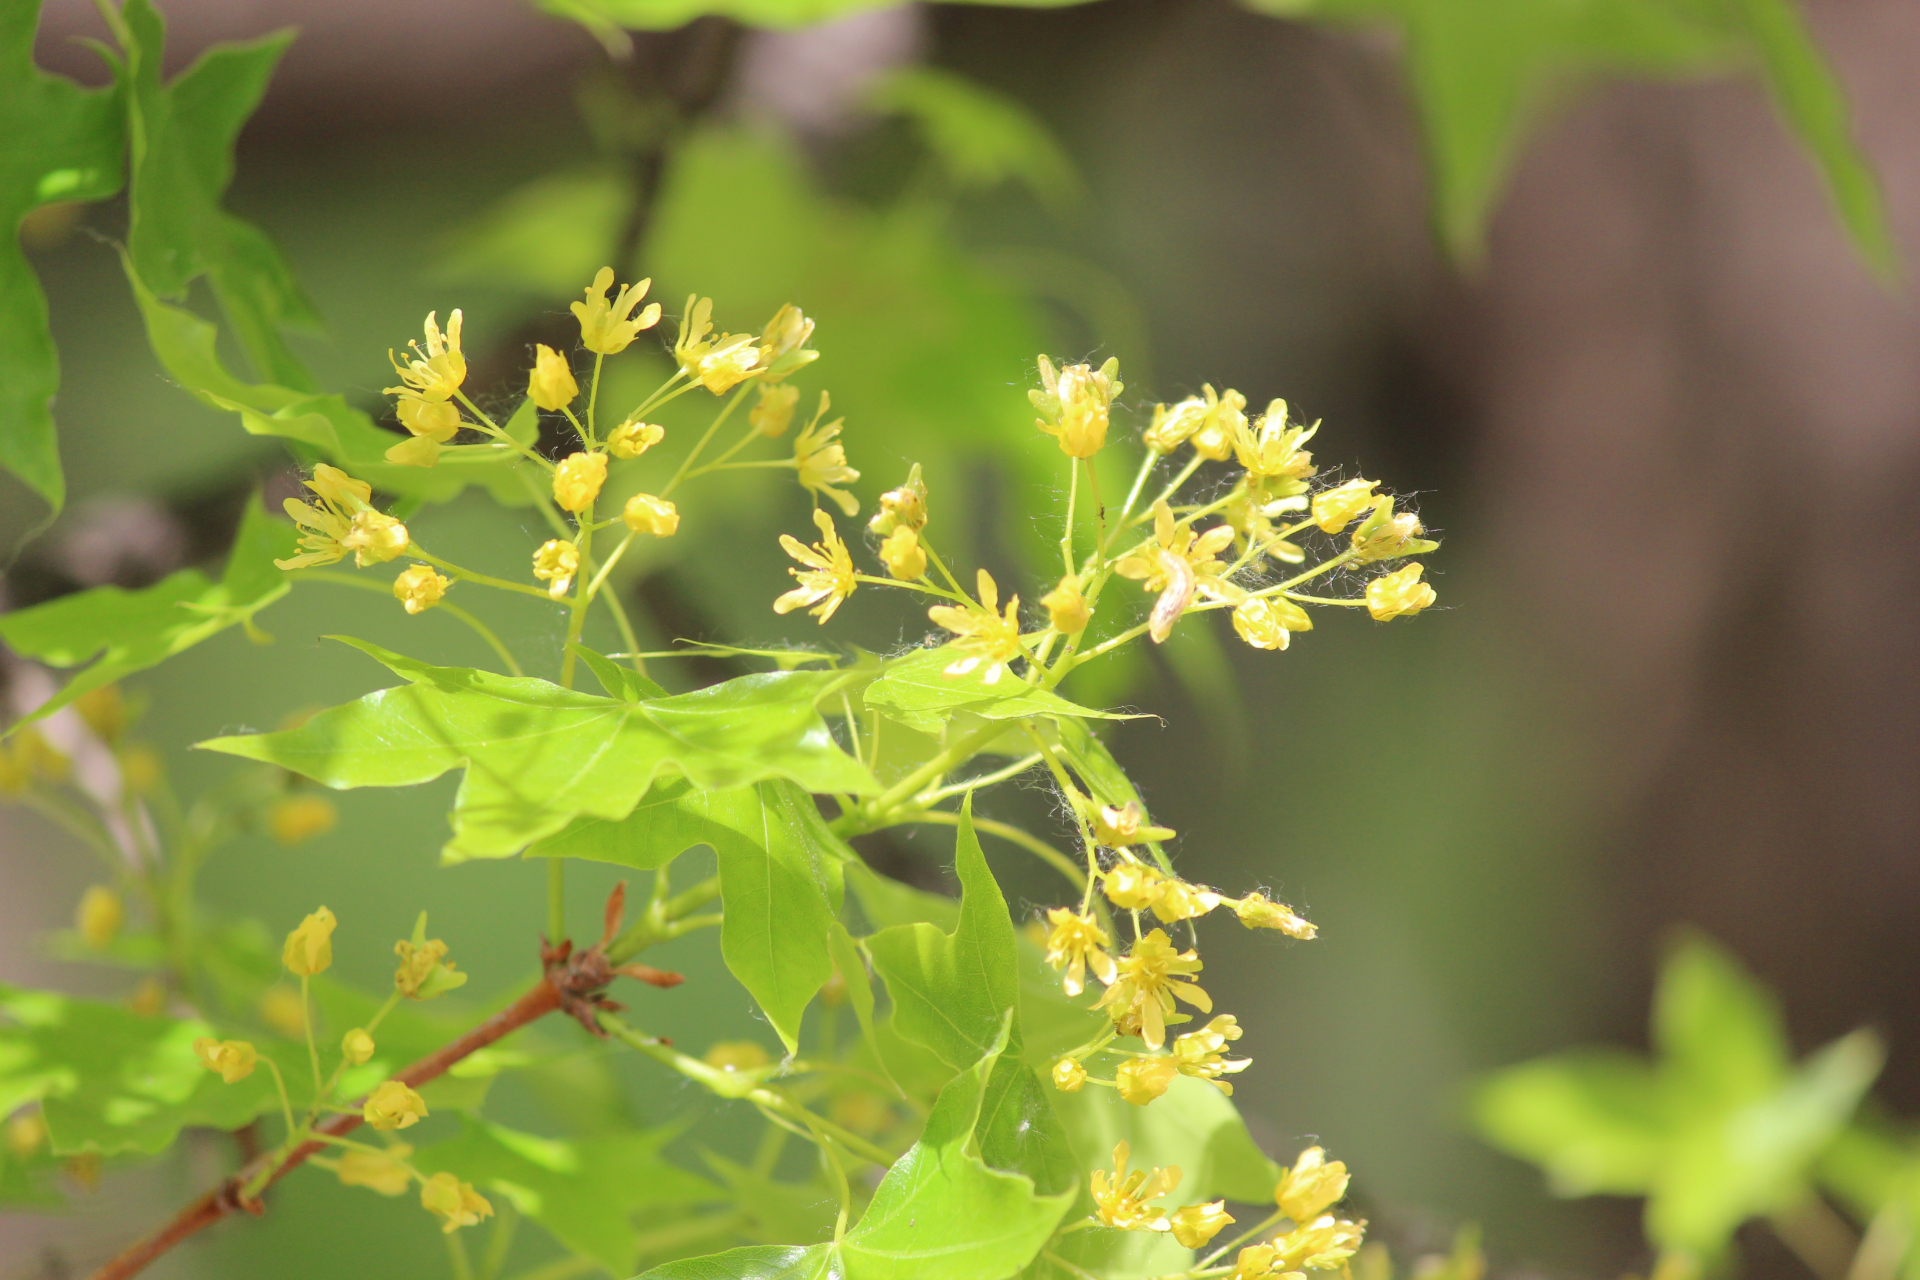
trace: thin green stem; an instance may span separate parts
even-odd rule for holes
[[[104,825],[96,818],[56,794],[30,788],[17,797],[18,801],[53,821],[97,853],[116,876],[126,871],[124,852],[111,840]]]
[[[579,528],[577,540],[578,562],[562,660],[560,684],[565,688],[572,689],[576,660],[576,645],[580,642],[591,598],[588,586],[593,567],[591,556],[593,502],[589,503],[577,517]]]
[[[590,387],[587,417],[588,439],[592,440],[597,429],[596,411],[597,407],[597,399],[605,353],[596,352],[593,373]]]
[[[692,472],[689,478],[726,467],[738,453],[760,436],[759,430],[750,424],[747,430],[740,439],[714,461]],[[739,466],[778,466],[795,467],[798,463],[791,458],[735,464]]]
[[[458,1231],[444,1233],[453,1280],[474,1280],[474,1275],[462,1237]]]
[[[1002,838],[1033,853],[1063,875],[1076,889],[1084,891],[1087,884],[1086,873],[1059,851],[1021,828],[995,820],[974,816],[971,823],[976,830]],[[890,825],[929,825],[958,826],[962,815],[945,811],[930,810],[911,814]]]
[[[297,1127],[294,1121],[290,1098],[283,1076],[277,1064],[270,1058],[261,1058],[274,1077],[278,1095],[282,1104],[283,1116],[286,1126],[286,1143],[288,1147],[293,1146]]]
[[[646,673],[645,662],[632,625],[617,589],[607,593],[605,599],[627,652],[627,656],[636,673],[644,677]]]
[[[660,493],[661,498],[669,497],[717,431],[755,383],[750,381],[742,384],[721,410],[691,451],[686,456],[666,487]]]
[[[521,677],[525,673],[495,633],[470,612],[443,599],[434,608],[455,618],[471,628],[499,657],[512,675]],[[370,591],[384,596],[391,595],[390,589],[378,582],[344,573],[320,569],[298,571],[298,577],[304,580],[313,580]]]
[[[967,596],[920,582],[913,582],[871,575],[855,574],[855,580],[859,582],[906,589],[936,596],[944,599],[953,600],[965,606],[972,603]]]
[[[314,1036],[310,992],[310,976],[303,973],[301,977],[301,997],[303,1008],[303,1029],[309,1055],[315,1090],[314,1099],[309,1114],[310,1118],[318,1113],[325,1100],[326,1088],[322,1078],[316,1041]]]
[[[571,539],[573,532],[552,502],[549,491],[543,488],[535,477],[524,469],[516,467],[515,472],[551,529],[562,539]]]
[[[1002,722],[991,722],[946,748],[873,800],[864,805],[859,812],[868,824],[859,830],[871,830],[876,819],[883,817],[902,801],[917,794],[920,787],[970,759],[993,740],[1009,731],[1010,726]],[[833,825],[839,834],[850,834],[840,825],[845,819],[836,819]]]
[[[630,530],[627,535],[596,573],[587,588],[587,595],[590,600],[596,596],[602,583],[618,562],[638,534]]]
[[[1210,1266],[1227,1253],[1236,1248],[1251,1242],[1275,1226],[1288,1215],[1283,1211],[1278,1211],[1251,1228],[1224,1244],[1219,1246],[1195,1264],[1197,1269],[1202,1269]]]
[[[1354,607],[1366,607],[1368,603],[1364,598],[1347,599],[1319,597],[1283,590],[1280,594],[1286,598],[1297,602],[1331,606]]]
[[[1103,567],[1108,536],[1105,508],[1100,496],[1095,457],[1090,456],[1085,459],[1091,497],[1095,508],[1097,530],[1094,552],[1094,567],[1096,572]],[[1071,563],[1067,571],[1071,574],[1073,570]]]
[[[946,581],[953,592],[963,601],[968,600],[966,592],[933,547],[922,531],[920,538],[921,548],[926,552],[930,561]]]
[[[1033,753],[1003,768],[928,792],[919,797],[920,802],[931,805],[949,797],[969,791],[986,788],[1015,777],[1041,762],[1042,758],[1038,753]]]
[[[561,412],[574,427],[581,441],[583,448],[591,449],[593,442],[592,432],[575,416],[570,407],[562,405]]]
[[[495,1224],[489,1238],[488,1246],[482,1258],[479,1273],[479,1280],[495,1280],[503,1268],[512,1246],[520,1220],[519,1212],[513,1200],[502,1195],[496,1214]]]
[[[1117,516],[1113,532],[1125,526],[1151,473],[1161,456],[1150,449],[1146,451],[1141,465],[1131,486],[1124,504]]]
[[[1070,482],[1061,547],[1065,573],[1070,576],[1076,574],[1076,558],[1073,548],[1073,538],[1076,509],[1079,470],[1078,465],[1070,460],[1069,470]]]
[[[631,419],[638,419],[649,410],[661,404],[667,403],[681,395],[696,388],[700,384],[689,382],[675,390],[675,384],[687,376],[686,370],[680,369],[673,374],[627,416]]]
[[[1154,506],[1171,498],[1199,468],[1206,459],[1196,451],[1188,462],[1162,490],[1146,510],[1130,515],[1121,527],[1128,527],[1148,518]]]
[[[553,598],[543,589],[526,584],[514,582],[470,571],[429,553],[416,544],[410,544],[405,554],[410,557],[421,560],[443,570],[456,578],[520,594],[532,596],[548,602]]]
[[[478,418],[482,429],[502,443],[510,447],[549,472],[554,471],[554,464],[527,446],[516,440],[486,414],[462,391],[456,390],[454,394],[465,407]]]

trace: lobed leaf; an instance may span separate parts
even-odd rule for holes
[[[809,1246],[756,1245],[733,1249],[717,1254],[676,1260],[645,1272],[638,1280],[845,1280],[846,1274],[835,1245],[823,1243]]]
[[[98,660],[69,680],[52,698],[16,723],[14,728],[57,712],[84,693],[149,668],[237,624],[251,625],[254,616],[289,592],[290,582],[272,563],[295,553],[296,534],[291,523],[271,517],[257,502],[248,504],[220,583],[211,583],[196,569],[181,570],[150,587],[131,591],[109,584],[0,616],[0,638],[20,654],[61,668],[78,666],[99,654]]]
[[[750,675],[688,693],[634,704],[577,692],[535,678],[506,677],[471,669],[432,666],[350,638],[338,637],[409,681],[321,713],[296,730],[212,739],[199,747],[281,766],[333,788],[416,785],[456,768],[466,771],[451,814],[454,836],[442,850],[445,861],[507,856],[565,828],[578,816],[615,820],[627,817],[656,777],[682,773],[697,789],[724,789],[782,777],[812,791],[866,792],[874,787],[864,768],[838,748],[813,703],[832,673],[789,672]]]
[[[1501,1150],[1543,1166],[1557,1195],[1573,1196],[1593,1194],[1635,1195],[1651,1191],[1662,1156],[1669,1117],[1660,1081],[1640,1058],[1620,1053],[1595,1051],[1562,1055],[1510,1068],[1487,1079],[1477,1088],[1471,1109],[1480,1136]]]

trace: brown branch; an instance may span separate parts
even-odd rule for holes
[[[242,1188],[268,1168],[273,1154],[250,1163],[189,1204],[165,1226],[132,1245],[95,1272],[91,1280],[127,1280],[186,1238],[240,1210],[258,1215],[265,1210],[260,1201],[242,1199]],[[564,996],[554,979],[565,975],[552,972],[511,1005],[470,1031],[392,1077],[413,1087],[440,1077],[456,1063],[523,1026],[562,1007]],[[268,1176],[265,1186],[274,1183],[328,1145],[315,1139],[293,1150]],[[358,1111],[336,1115],[317,1127],[317,1131],[332,1137],[344,1136],[364,1122]]]

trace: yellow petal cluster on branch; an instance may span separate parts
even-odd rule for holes
[[[790,385],[763,384],[759,389],[757,401],[748,414],[749,425],[757,434],[769,438],[778,438],[789,428],[797,406],[799,394],[798,388]]]
[[[376,1044],[371,1035],[363,1028],[356,1027],[348,1032],[342,1039],[341,1050],[344,1060],[352,1066],[362,1065],[371,1059],[376,1049]]]
[[[1110,359],[1097,371],[1082,363],[1057,370],[1049,358],[1041,354],[1037,362],[1043,388],[1029,392],[1029,399],[1042,416],[1035,422],[1039,430],[1055,438],[1062,452],[1075,459],[1090,459],[1104,447],[1113,399],[1123,391],[1123,384],[1118,381],[1118,360]]]
[[[421,1190],[421,1205],[429,1212],[443,1219],[442,1232],[450,1233],[462,1227],[473,1226],[494,1213],[489,1202],[476,1192],[470,1183],[459,1180],[451,1173],[439,1172],[426,1179]]]
[[[1237,634],[1251,646],[1258,649],[1283,651],[1288,648],[1292,632],[1312,630],[1311,617],[1299,605],[1280,597],[1268,596],[1250,598],[1237,605],[1232,614],[1232,624]]]
[[[879,499],[879,508],[869,522],[869,531],[882,536],[891,535],[897,528],[906,528],[916,533],[925,528],[929,518],[927,506],[928,493],[920,464],[916,463],[911,466],[907,479],[901,485],[882,494]]]
[[[417,564],[405,569],[396,578],[392,588],[393,594],[409,615],[416,615],[439,604],[453,581],[427,565]]]
[[[363,1119],[376,1130],[388,1131],[410,1127],[427,1116],[428,1110],[424,1101],[414,1089],[399,1080],[387,1080],[378,1085],[368,1096],[362,1106]]]
[[[1054,908],[1047,911],[1046,962],[1055,969],[1064,969],[1063,988],[1067,995],[1077,997],[1085,989],[1085,973],[1090,969],[1103,984],[1111,983],[1116,975],[1116,963],[1108,951],[1111,944],[1104,931],[1091,917],[1067,908]]]
[[[845,421],[839,418],[822,426],[821,421],[830,406],[830,397],[823,391],[813,419],[796,437],[794,444],[794,461],[800,485],[817,499],[823,496],[834,503],[846,517],[857,515],[859,503],[852,495],[836,487],[859,479],[861,473],[848,465],[844,446],[837,440]]]
[[[282,507],[302,530],[299,542],[303,553],[274,563],[284,571],[337,562],[352,552],[358,567],[389,561],[403,553],[411,542],[405,524],[371,507],[371,486],[325,463],[317,465],[313,476],[304,483],[318,498],[317,505],[288,497]]]
[[[1164,931],[1156,928],[1136,939],[1126,956],[1117,961],[1118,977],[1094,1007],[1107,1010],[1116,1027],[1124,1034],[1135,1034],[1151,1048],[1160,1049],[1165,1041],[1166,1017],[1174,1013],[1176,999],[1211,1013],[1212,999],[1199,985],[1187,980],[1204,967],[1195,951],[1178,952]]]
[[[585,301],[571,303],[571,310],[580,325],[583,347],[602,355],[617,354],[625,350],[639,332],[656,326],[662,314],[659,303],[649,303],[637,317],[632,316],[633,309],[646,296],[651,284],[651,278],[622,287],[610,304],[606,295],[616,281],[612,267],[602,267],[585,291]]]
[[[1008,664],[1021,655],[1017,594],[1009,600],[1003,613],[998,612],[998,587],[986,569],[979,569],[976,578],[979,607],[933,606],[927,611],[930,620],[957,636],[946,647],[962,655],[943,669],[946,675],[963,675],[984,667],[982,682],[993,686],[1008,670]]]
[[[1375,579],[1368,584],[1366,591],[1367,608],[1373,618],[1380,621],[1416,614],[1436,603],[1438,594],[1431,586],[1420,581],[1424,566],[1416,563]]]
[[[274,840],[283,846],[291,848],[332,830],[338,820],[338,809],[326,796],[298,793],[277,797],[267,811],[267,827]]]
[[[1078,576],[1062,576],[1054,589],[1040,597],[1040,604],[1047,609],[1050,623],[1062,635],[1075,636],[1083,632],[1091,620],[1091,609],[1082,591]]]
[[[332,959],[331,936],[336,926],[336,918],[328,908],[323,906],[304,918],[300,925],[290,932],[283,947],[283,964],[291,972],[300,976],[312,976],[330,967]]]
[[[579,566],[579,553],[577,545],[569,540],[550,539],[537,549],[533,558],[533,576],[548,582],[548,595],[555,600],[564,597],[570,589]]]
[[[543,344],[537,344],[535,363],[529,374],[527,395],[540,410],[557,411],[571,404],[580,392],[566,356]]]
[[[672,537],[676,532],[681,519],[674,504],[670,500],[641,492],[630,498],[623,509],[622,518],[627,528],[636,533],[644,533],[657,537]]]
[[[258,1059],[257,1049],[250,1042],[238,1040],[219,1040],[207,1035],[193,1040],[192,1049],[197,1059],[209,1070],[218,1073],[225,1083],[234,1083],[252,1074]]]
[[[586,510],[597,498],[607,476],[608,457],[600,452],[574,452],[563,459],[555,468],[552,479],[553,500],[561,509],[576,515]]]
[[[913,528],[902,525],[897,527],[886,537],[877,554],[891,577],[903,581],[914,581],[925,575],[928,567],[928,560],[917,533]]]
[[[1232,527],[1222,524],[1196,536],[1190,524],[1176,519],[1164,499],[1154,504],[1154,542],[1114,563],[1114,570],[1121,576],[1140,581],[1145,589],[1159,594],[1149,619],[1149,634],[1155,643],[1163,643],[1179,618],[1191,605],[1196,595],[1233,604],[1246,598],[1246,592],[1224,576],[1227,566],[1216,557],[1234,541]]]
[[[780,542],[783,549],[804,567],[788,569],[800,585],[778,597],[773,606],[776,613],[782,614],[812,604],[810,611],[823,626],[858,586],[848,547],[840,538],[829,514],[816,508],[812,517],[823,539],[809,548],[790,535],[781,535]]]
[[[660,425],[629,419],[616,426],[607,439],[608,450],[614,458],[629,459],[640,456],[663,440],[666,432]]]

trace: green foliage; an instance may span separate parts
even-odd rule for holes
[[[1536,1061],[1500,1073],[1481,1085],[1473,1108],[1482,1136],[1505,1151],[1543,1165],[1559,1194],[1646,1195],[1648,1236],[1663,1248],[1701,1261],[1719,1256],[1743,1221],[1785,1210],[1806,1193],[1812,1165],[1840,1134],[1880,1068],[1883,1050],[1871,1032],[1861,1031],[1834,1042],[1794,1068],[1777,1009],[1729,955],[1697,936],[1678,945],[1663,971],[1653,1019],[1658,1060],[1650,1064],[1624,1054],[1587,1052]]]
[[[296,730],[209,740],[200,747],[278,765],[333,788],[414,786],[458,767],[466,771],[451,818],[455,834],[443,850],[443,860],[508,856],[564,828],[580,814],[612,821],[628,816],[657,775],[675,769],[700,789],[736,788],[767,778],[786,778],[815,791],[864,792],[873,786],[864,769],[837,747],[814,705],[831,679],[831,673],[789,672],[749,676],[674,697],[634,704],[580,693],[540,680],[425,664],[357,640],[341,637],[410,682],[318,714]]]
[[[1485,224],[1528,128],[1565,87],[1605,75],[1700,76],[1747,68],[1760,72],[1783,115],[1814,154],[1854,243],[1870,265],[1887,274],[1898,262],[1879,186],[1854,139],[1844,94],[1789,0],[1731,0],[1706,5],[1683,0],[1581,0],[1567,4],[1520,0],[1464,4],[1441,0],[1242,0],[1259,12],[1337,22],[1390,23],[1405,35],[1408,77],[1426,139],[1439,237],[1457,256],[1478,261]]]
[[[923,733],[935,734],[956,721],[964,725],[973,720],[1016,722],[1037,717],[1053,719],[1092,718],[1125,719],[1134,717],[1082,708],[1047,690],[1022,681],[1003,679],[989,686],[979,670],[951,676],[944,671],[955,662],[951,652],[927,648],[885,665],[882,675],[864,690],[865,705],[880,710],[888,719]]]
[[[0,8],[0,121],[5,121],[11,140],[0,152],[0,314],[0,463],[58,512],[66,493],[51,408],[59,383],[59,359],[48,328],[47,302],[22,250],[19,233],[26,215],[51,204],[105,199],[118,191],[123,181],[124,124],[121,87],[90,91],[64,78],[45,74],[32,64],[33,45],[39,17],[38,3],[13,3]]]
[[[875,85],[867,101],[875,110],[898,115],[910,121],[955,187],[988,189],[1012,180],[1024,184],[1057,215],[1069,212],[1085,197],[1082,184],[1070,161],[1044,125],[1019,103],[950,72],[928,67],[911,67],[890,74]]]
[[[62,668],[76,667],[98,654],[100,659],[77,674],[54,696],[7,731],[57,712],[82,694],[151,667],[236,624],[252,628],[255,615],[288,593],[291,586],[272,561],[292,555],[295,541],[291,526],[267,515],[257,503],[249,502],[220,582],[210,582],[196,569],[181,570],[149,588],[131,591],[110,584],[0,616],[0,638],[20,654]]]

